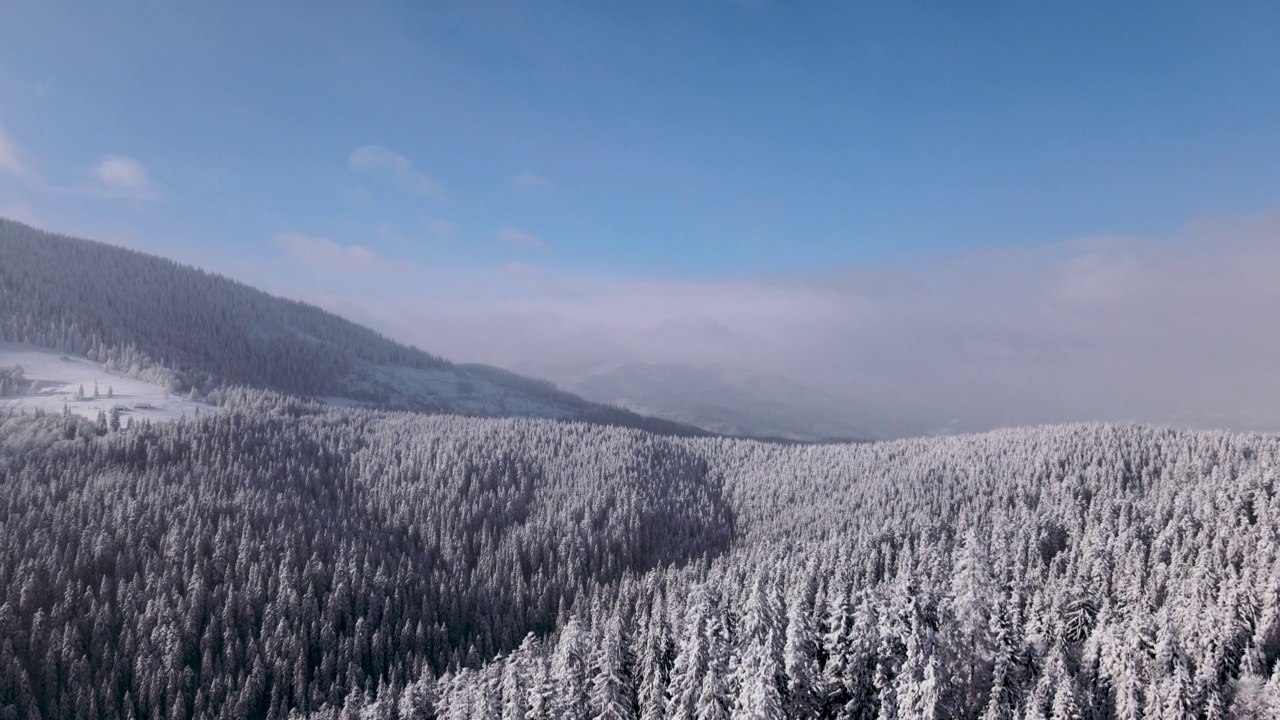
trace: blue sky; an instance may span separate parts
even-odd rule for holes
[[[49,186],[75,187],[109,154],[131,158],[146,175],[149,199],[94,198],[5,183],[0,207],[20,207],[47,226],[129,228],[152,244],[206,245],[247,258],[278,255],[277,234],[292,232],[435,266],[481,266],[517,260],[563,270],[633,276],[709,276],[809,270],[910,254],[1046,243],[1103,234],[1166,236],[1197,215],[1264,211],[1280,197],[1280,146],[1274,134],[1280,111],[1280,14],[1273,3],[781,3],[699,1],[675,3],[367,3],[358,8],[309,3],[32,3],[0,9],[0,123]],[[358,148],[377,148],[382,162],[352,163]]]
[[[546,375],[629,362],[725,366],[784,375],[835,395],[925,413],[934,424],[969,428],[1058,420],[1125,419],[1280,430],[1280,336],[1268,331],[1280,311],[1280,42],[1280,5],[1265,2],[853,3],[692,0],[668,3],[559,2],[311,3],[67,3],[0,3],[0,213],[47,228],[157,252],[325,307],[451,359],[487,362]]]

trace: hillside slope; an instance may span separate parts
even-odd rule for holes
[[[584,400],[546,383],[485,366],[455,364],[416,348],[399,344],[369,329],[305,303],[278,298],[238,282],[162,258],[101,243],[44,232],[13,221],[0,219],[0,341],[22,342],[85,357],[178,392],[194,389],[203,394],[220,387],[246,386],[387,409],[453,413],[475,416],[524,416],[631,426],[668,434],[698,435],[697,429]]]
[[[0,415],[0,666],[0,717],[59,717],[112,717],[284,717],[291,710],[342,703],[349,692],[403,683],[423,670],[479,661],[514,647],[527,632],[550,632],[560,611],[597,584],[722,551],[733,536],[728,507],[700,458],[674,440],[626,428],[520,419],[464,418],[329,407],[258,391],[233,391],[220,413],[102,432],[77,417]],[[52,665],[43,662],[48,648],[67,649]]]

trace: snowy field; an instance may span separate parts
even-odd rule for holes
[[[22,368],[25,384],[19,391],[0,396],[0,412],[17,409],[29,412],[40,409],[47,413],[61,413],[65,407],[77,415],[95,420],[100,410],[110,415],[112,407],[119,407],[122,423],[130,418],[157,421],[171,420],[195,413],[215,410],[212,405],[172,396],[161,386],[121,375],[117,372],[105,370],[102,364],[83,357],[67,355],[30,344],[0,342],[0,369],[16,365]],[[84,399],[77,398],[82,387]]]

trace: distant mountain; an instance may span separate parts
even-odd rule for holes
[[[319,398],[337,404],[481,416],[514,416],[561,419],[634,427],[667,434],[700,435],[701,430],[585,400],[541,381],[483,365],[461,365],[389,339],[369,329],[308,304],[276,297],[238,282],[162,258],[114,246],[45,232],[11,220],[0,219],[0,341],[29,343],[84,357],[177,391],[204,393],[223,387],[254,387]]]
[[[518,370],[548,379],[559,386],[588,399],[728,435],[810,442],[829,440],[872,440],[923,434],[929,430],[924,425],[854,400],[835,396],[778,375],[722,366],[692,366],[636,363],[589,366],[520,366]]]

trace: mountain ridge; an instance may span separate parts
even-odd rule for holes
[[[270,294],[245,283],[159,256],[86,239],[47,232],[13,220],[0,220],[0,340],[26,343],[87,357],[110,367],[181,392],[207,393],[215,389],[242,385],[374,408],[493,417],[513,416],[568,420],[638,428],[666,435],[695,436],[712,434],[702,429],[587,400],[540,380],[485,365],[454,363],[312,305]]]

